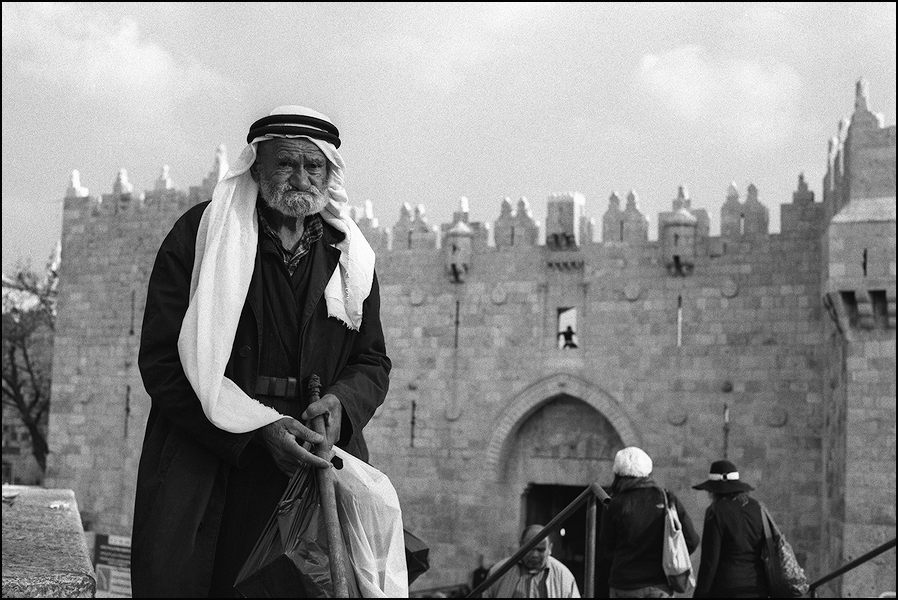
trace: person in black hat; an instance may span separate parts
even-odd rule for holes
[[[761,505],[747,493],[755,489],[740,478],[739,471],[731,461],[721,460],[712,463],[708,479],[692,488],[707,491],[712,499],[705,513],[701,558],[694,598],[748,598],[769,597],[767,581],[761,557],[761,550],[765,543]]]
[[[151,404],[138,471],[132,534],[132,587],[135,597],[235,597],[234,582],[299,465],[330,469],[332,464],[311,452],[311,444],[335,445],[366,461],[369,456],[363,430],[387,394],[391,364],[385,349],[373,249],[344,209],[348,203],[338,129],[327,116],[302,106],[282,106],[254,122],[248,131],[246,148],[213,190],[211,201],[197,203],[178,219],[160,246],[148,285],[138,363]],[[313,374],[320,379],[320,398],[310,392],[308,382]],[[324,434],[311,430],[311,419],[324,416]]]

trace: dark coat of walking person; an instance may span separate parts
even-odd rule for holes
[[[613,467],[614,479],[611,490],[611,502],[603,512],[599,542],[600,550],[610,563],[609,594],[612,598],[657,598],[674,597],[663,569],[662,559],[664,543],[666,510],[664,492],[651,478],[653,460],[638,447],[626,447],[616,454]],[[698,546],[700,540],[682,503],[672,492],[667,491],[668,500],[677,510],[688,550],[691,554]]]
[[[368,455],[363,430],[387,393],[391,363],[385,351],[373,250],[344,209],[347,203],[338,130],[326,116],[303,107],[285,105],[251,125],[245,150],[214,189],[211,201],[196,205],[180,217],[160,246],[149,282],[138,360],[143,381],[152,402],[138,470],[132,541],[132,584],[135,597],[235,597],[234,582],[286,488],[289,477],[302,464],[331,469],[329,462],[313,454],[311,444],[331,443],[366,461]],[[314,373],[320,380],[320,398],[312,403],[307,381]],[[309,428],[311,419],[325,416],[324,437]]]
[[[731,461],[721,460],[712,463],[708,479],[692,488],[707,491],[711,498],[711,503],[706,510],[702,538],[701,564],[699,568],[694,597],[715,598],[756,598],[769,596],[767,580],[761,555],[765,542],[761,505],[747,493],[755,488],[741,480],[737,467]]]

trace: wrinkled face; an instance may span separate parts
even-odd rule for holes
[[[526,568],[533,570],[543,568],[547,564],[551,551],[551,545],[548,538],[544,538],[539,544],[521,559]],[[524,540],[522,545],[527,543],[534,536],[530,536]]]
[[[328,166],[326,157],[314,143],[306,139],[298,138],[278,138],[258,143],[256,162],[251,169],[252,176],[259,184],[262,197],[269,207],[287,216],[300,218],[320,212],[328,202],[327,191]]]

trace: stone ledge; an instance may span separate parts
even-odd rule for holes
[[[94,598],[96,591],[95,573],[87,551],[86,542],[74,492],[66,489],[47,489],[36,487],[3,485],[3,498],[16,494],[11,503],[3,502],[2,511],[2,597]]]

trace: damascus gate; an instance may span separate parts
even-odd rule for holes
[[[405,526],[430,545],[431,569],[411,587],[418,589],[469,582],[481,558],[487,566],[516,549],[519,531],[526,522],[547,522],[591,483],[611,484],[613,455],[619,448],[636,444],[653,456],[656,482],[676,492],[700,530],[706,495],[691,489],[726,450],[785,531],[810,577],[816,578],[895,536],[895,130],[869,109],[865,83],[858,82],[853,111],[830,142],[821,197],[816,197],[800,173],[781,174],[797,183],[791,198],[767,198],[753,184],[742,190],[730,185],[720,210],[720,235],[710,236],[708,211],[693,203],[686,188],[671,182],[670,210],[657,215],[658,231],[651,237],[636,191],[590,202],[577,192],[550,193],[545,215],[533,215],[526,199],[497,199],[493,222],[471,222],[465,198],[449,223],[429,223],[424,207],[400,203],[386,224],[365,206],[352,214],[377,252],[387,350],[394,364],[389,395],[367,429],[372,464],[389,475],[401,500]],[[136,193],[122,170],[109,192],[94,197],[73,177],[65,201],[46,487],[74,489],[86,530],[129,537],[138,460],[150,404],[136,365],[147,282],[157,248],[178,215],[206,198],[228,165],[220,147],[208,179],[187,190],[173,189],[165,167],[153,190]],[[824,589],[828,595],[860,596],[895,588],[895,553],[889,552]],[[571,567],[582,585],[586,521],[582,511],[552,536],[556,556]],[[779,210],[781,231],[768,231],[769,210]]]

